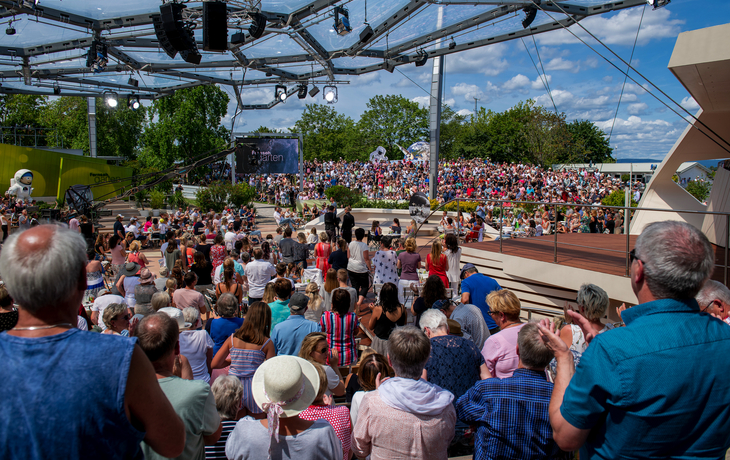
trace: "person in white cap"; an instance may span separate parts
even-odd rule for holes
[[[317,396],[320,384],[318,371],[313,364],[301,358],[292,356],[277,356],[266,361],[259,367],[253,377],[252,389],[255,402],[267,413],[267,418],[260,420],[245,418],[238,421],[226,444],[226,457],[233,460],[256,459],[340,460],[343,454],[341,446],[333,428],[326,420],[308,421],[300,419],[299,414],[310,406]]]

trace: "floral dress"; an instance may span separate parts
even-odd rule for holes
[[[225,259],[226,255],[225,247],[221,245],[213,245],[210,250],[210,255],[212,267],[212,272],[214,273],[216,268],[221,265],[222,265]]]
[[[581,224],[579,229],[579,233],[590,233],[590,226],[589,228],[590,220],[590,216],[588,213],[584,213],[582,217],[581,218]]]
[[[330,267],[328,260],[331,253],[331,248],[330,244],[322,242],[318,242],[315,247],[316,263],[316,268],[322,271],[322,274],[325,275]]]

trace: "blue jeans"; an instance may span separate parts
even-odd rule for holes
[[[279,226],[289,225],[293,230],[295,226],[295,224],[293,220],[289,218],[284,218],[286,219],[281,219],[279,223]]]

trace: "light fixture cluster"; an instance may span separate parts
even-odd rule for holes
[[[334,29],[339,35],[343,36],[349,34],[352,30],[349,20],[349,13],[347,9],[343,6],[338,6],[334,8]]]
[[[297,86],[297,97],[300,99],[305,99],[307,95],[314,97],[320,93],[320,89],[315,85],[312,85],[311,90],[305,82]],[[330,104],[338,103],[338,91],[336,86],[332,85],[328,85],[323,88],[324,91],[323,96],[324,101]],[[275,85],[275,93],[274,97],[276,101],[284,103],[288,97],[286,85]]]
[[[86,66],[94,73],[100,73],[105,70],[108,63],[107,45],[103,41],[94,40],[92,43],[87,55]]]
[[[276,85],[275,88],[275,99],[280,102],[286,102],[287,96],[287,88],[283,85]]]
[[[107,106],[111,108],[116,108],[118,105],[118,95],[116,92],[110,91],[105,91],[103,94],[103,99]]]

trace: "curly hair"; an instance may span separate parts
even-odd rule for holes
[[[430,275],[427,279],[423,286],[422,297],[426,305],[426,308],[430,308],[438,300],[445,299],[447,298],[445,285],[438,275]]]

